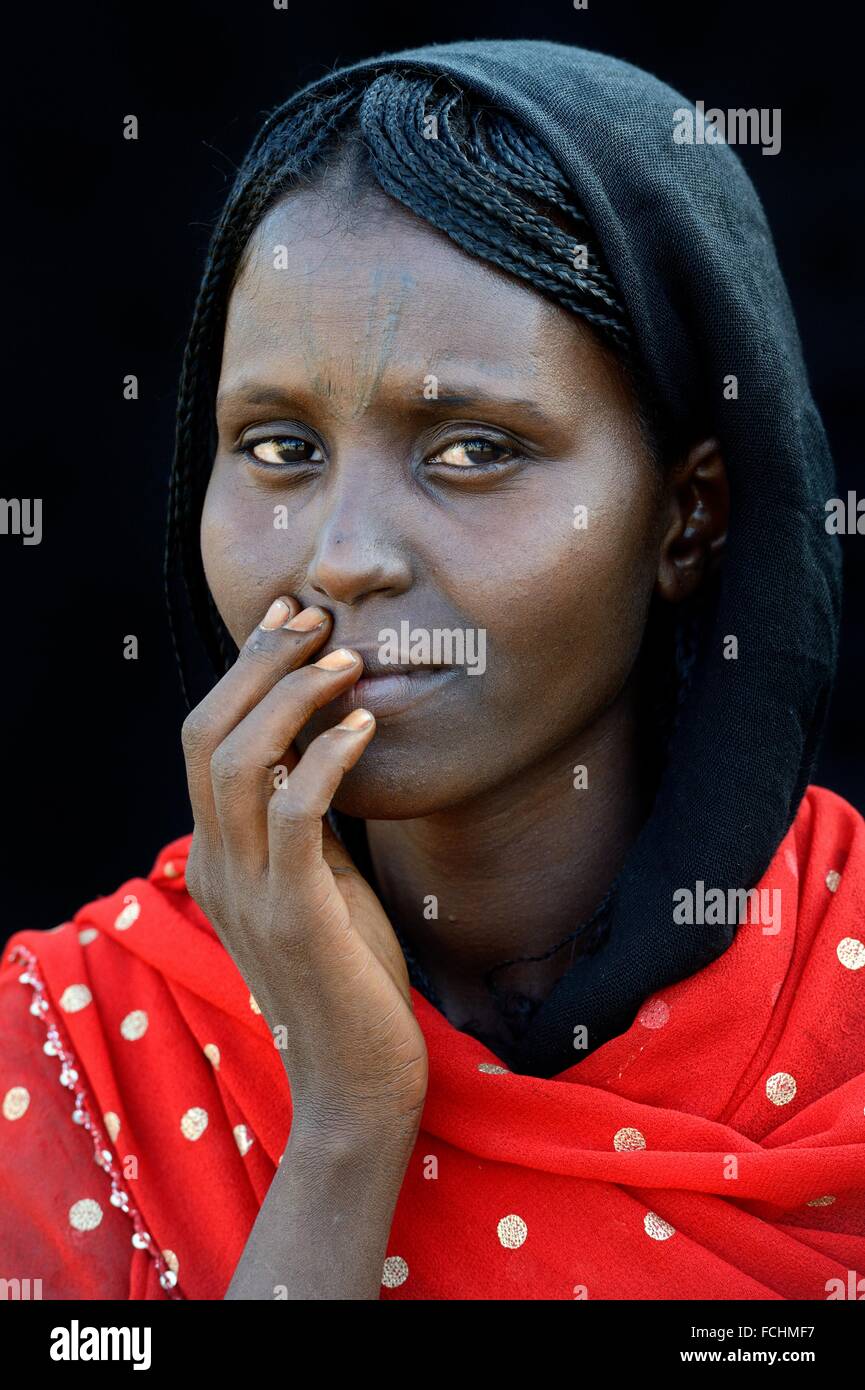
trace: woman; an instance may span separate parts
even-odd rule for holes
[[[833,470],[758,198],[728,147],[673,141],[683,98],[628,65],[562,45],[489,41],[434,47],[363,62],[313,83],[268,119],[241,169],[211,246],[181,380],[167,560],[174,629],[192,709],[183,731],[195,832],[163,849],[147,879],[134,879],[48,935],[23,931],[11,940],[2,977],[4,1133],[4,1276],[42,1272],[44,1298],[834,1298],[865,1265],[862,818],[837,796],[808,785],[837,654],[838,559],[822,521]],[[205,692],[192,690],[196,633],[216,668]]]

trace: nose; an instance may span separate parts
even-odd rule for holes
[[[318,597],[349,606],[374,593],[397,596],[410,588],[413,575],[412,566],[404,544],[388,532],[381,496],[370,500],[368,505],[362,507],[356,493],[351,504],[347,499],[329,512],[318,529],[313,558],[307,574],[307,587]]]

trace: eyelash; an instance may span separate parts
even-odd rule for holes
[[[451,472],[475,475],[500,471],[504,465],[511,464],[518,455],[516,446],[509,448],[506,444],[489,438],[481,434],[466,433],[441,446],[434,455],[427,457],[424,461],[426,465],[434,464]],[[289,441],[294,441],[321,453],[319,445],[298,435],[286,433],[266,436],[251,441],[239,450],[253,466],[272,471],[320,463],[323,459],[284,460],[280,463],[263,460],[255,455],[254,450],[259,447]],[[441,462],[441,456],[451,450],[469,445],[478,444],[498,450],[500,454],[499,458],[476,464],[450,464]]]
[[[482,435],[467,434],[450,442],[442,448],[434,455],[426,460],[427,463],[437,463],[441,466],[462,473],[478,473],[498,471],[504,464],[512,462],[515,456],[515,450]],[[475,465],[443,464],[439,462],[441,455],[453,449],[463,447],[472,444],[481,444],[499,451],[501,456],[494,460],[488,460],[484,463]]]

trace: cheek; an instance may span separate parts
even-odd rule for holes
[[[259,621],[272,600],[281,593],[293,593],[302,582],[296,549],[289,541],[289,532],[275,524],[275,499],[244,486],[235,473],[216,460],[202,511],[200,538],[203,567],[213,598],[225,624],[237,644],[241,644]]]
[[[630,495],[622,482],[616,488],[587,497],[586,526],[575,527],[573,488],[534,506],[527,500],[518,529],[500,530],[486,560],[496,578],[493,590],[484,577],[477,584],[476,622],[488,625],[489,665],[498,667],[504,679],[494,678],[495,699],[503,714],[521,706],[527,722],[552,720],[560,734],[576,716],[582,723],[608,703],[622,688],[638,654],[657,570],[657,542],[654,510],[647,490],[635,487]]]

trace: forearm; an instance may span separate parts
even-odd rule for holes
[[[225,1297],[229,1299],[376,1300],[380,1294],[382,1270],[394,1210],[416,1135],[416,1126],[337,1142],[293,1134],[258,1216]]]

